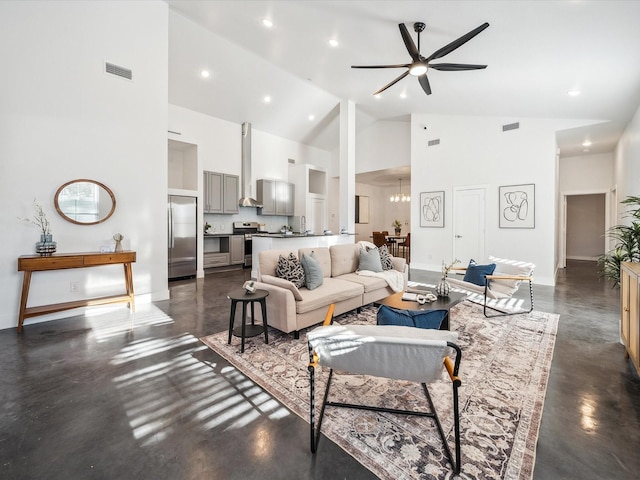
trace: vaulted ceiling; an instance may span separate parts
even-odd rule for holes
[[[583,141],[590,140],[589,153],[610,152],[640,104],[640,63],[638,59],[640,2],[630,1],[292,1],[207,1],[167,0],[170,7],[169,74],[169,102],[234,122],[250,121],[258,129],[330,150],[338,146],[337,103],[342,99],[352,100],[358,108],[358,128],[379,119],[407,121],[412,113],[496,116],[515,119],[526,117],[593,120],[593,125],[558,133],[561,156],[584,155]],[[408,76],[375,98],[372,94],[402,73],[402,69],[357,70],[350,65],[411,63],[397,25],[404,22],[415,40],[413,22],[427,23],[421,38],[421,53],[425,56],[487,21],[490,27],[438,62],[488,64],[485,70],[454,72],[429,70],[428,74],[433,94],[426,96],[415,77]],[[265,17],[274,23],[270,29],[262,25]],[[202,69],[210,72],[209,79],[200,75]],[[339,46],[331,47],[328,40],[336,40]],[[567,95],[573,89],[581,92],[576,96]]]

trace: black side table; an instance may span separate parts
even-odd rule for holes
[[[228,345],[231,343],[232,334],[241,338],[241,353],[244,353],[244,348],[245,338],[256,336],[264,332],[265,339],[265,343],[268,344],[267,314],[266,307],[266,298],[269,294],[269,291],[257,289],[254,293],[247,293],[244,288],[239,288],[228,294],[227,298],[231,300],[231,305],[229,325]],[[242,302],[242,325],[234,330],[234,324],[237,302]],[[254,302],[260,302],[262,311],[263,325],[255,325]],[[247,325],[247,304],[251,305],[251,324]]]

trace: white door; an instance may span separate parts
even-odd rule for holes
[[[326,202],[325,198],[309,195],[309,207],[307,217],[307,222],[310,226],[315,234],[322,234],[327,227]]]
[[[459,260],[462,265],[466,265],[471,258],[481,263],[485,258],[485,203],[486,189],[482,187],[464,188],[454,188],[454,197],[453,248],[454,258]]]

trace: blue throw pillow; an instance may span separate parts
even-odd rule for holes
[[[492,275],[497,265],[494,263],[486,265],[479,265],[472,259],[469,263],[464,277],[464,281],[475,284],[481,286],[485,286],[486,282],[485,275]]]
[[[323,283],[323,271],[319,261],[316,258],[313,252],[309,255],[303,254],[301,261],[305,276],[306,287],[308,290],[312,290],[322,285]]]
[[[448,310],[431,310],[421,311],[397,309],[381,304],[377,314],[377,325],[387,325],[408,326],[426,329],[439,329],[443,321],[448,314]]]

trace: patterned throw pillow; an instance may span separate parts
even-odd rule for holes
[[[381,245],[383,246],[379,247],[380,258],[383,270],[392,270],[393,266],[392,257],[388,250],[387,245]]]
[[[305,279],[304,270],[300,262],[292,251],[286,259],[280,254],[276,268],[276,277],[285,279],[292,282],[297,288],[305,287]]]

